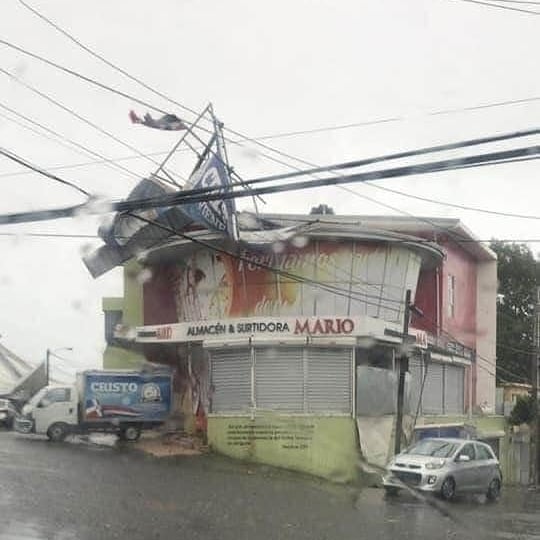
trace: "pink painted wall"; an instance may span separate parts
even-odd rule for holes
[[[476,348],[476,329],[477,283],[477,262],[460,247],[451,242],[446,242],[444,245],[447,255],[446,259],[443,263],[442,274],[442,325],[443,331],[452,335],[458,341],[471,348]],[[448,312],[448,281],[449,275],[455,276],[455,310],[453,318]]]
[[[411,320],[411,326],[415,328],[423,330],[435,336],[437,335],[437,321],[439,320],[437,316],[437,269],[421,270],[419,277],[414,303],[422,312],[425,316],[420,316],[413,314]],[[439,307],[441,304],[441,300],[439,297]]]

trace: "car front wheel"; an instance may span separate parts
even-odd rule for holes
[[[490,483],[488,490],[486,494],[488,500],[493,501],[494,501],[499,498],[501,489],[501,484],[499,479],[493,479]]]
[[[440,493],[443,499],[449,501],[454,498],[455,494],[456,486],[454,479],[451,477],[447,477],[444,481],[441,487]]]

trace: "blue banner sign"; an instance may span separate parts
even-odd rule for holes
[[[131,374],[99,372],[85,372],[84,377],[84,385],[83,412],[85,421],[91,422],[108,421],[114,420],[140,422],[163,421],[170,414],[172,395],[171,396],[171,375],[157,374],[129,373]]]

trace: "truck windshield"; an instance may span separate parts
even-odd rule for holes
[[[37,405],[44,395],[48,392],[48,388],[44,387],[31,397],[27,404],[33,406]]]

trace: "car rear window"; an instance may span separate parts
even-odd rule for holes
[[[448,441],[440,440],[424,439],[413,445],[407,452],[408,454],[428,456],[441,457],[445,458],[452,456],[455,452],[458,446],[457,444]]]

